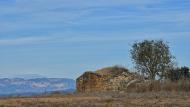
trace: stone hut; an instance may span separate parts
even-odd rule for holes
[[[116,66],[114,67],[110,67],[104,68],[100,70],[98,70],[94,72],[86,72],[83,74],[76,80],[77,92],[86,92],[109,91],[116,91],[125,90],[130,82],[130,81],[135,79],[136,77],[126,69],[121,67],[116,67]]]

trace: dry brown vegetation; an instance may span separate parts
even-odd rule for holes
[[[63,96],[43,96],[39,97],[23,98],[14,98],[0,99],[0,107],[189,107],[190,105],[190,93],[184,92],[160,92],[154,93],[156,92],[137,93],[114,92],[106,92],[102,93],[93,93],[79,94]]]
[[[157,94],[153,93],[140,93],[142,94],[130,93],[132,94],[127,94],[123,95],[119,94],[119,95],[103,97],[97,96],[96,97],[92,96],[87,96],[89,97],[83,96],[73,96],[68,98],[66,97],[60,97],[32,98],[16,98],[4,99],[0,100],[1,107],[129,107],[139,107],[137,106],[150,107],[175,107],[173,106],[179,107],[177,106],[184,107],[189,107],[190,105],[190,98],[189,96],[190,94],[184,93],[161,93]]]
[[[167,80],[163,81],[153,80],[151,81],[149,80],[142,83],[130,84],[132,85],[128,87],[127,92],[138,92],[136,93],[142,92],[140,93],[145,92],[158,92],[162,91],[167,92],[190,92],[190,80],[188,79],[180,79],[182,80],[174,81],[165,81]]]

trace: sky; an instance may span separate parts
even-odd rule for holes
[[[47,77],[64,78],[71,78],[75,79],[85,71],[94,71],[103,67],[118,65],[126,67],[129,69],[133,69],[133,65],[131,60],[129,51],[132,45],[136,41],[141,41],[145,39],[161,39],[168,42],[171,52],[176,58],[178,66],[190,66],[189,60],[190,50],[190,0],[0,0],[0,77],[16,77],[17,75],[30,74],[35,74]]]

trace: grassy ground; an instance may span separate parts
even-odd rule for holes
[[[173,92],[158,92],[138,93],[127,93],[121,92],[119,93],[107,92],[105,93],[93,93],[85,94],[65,95],[54,95],[48,96],[28,97],[2,98],[0,100],[0,107],[190,107],[190,93],[184,92],[177,92],[179,93]]]

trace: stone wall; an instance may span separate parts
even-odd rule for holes
[[[77,92],[87,92],[100,91],[104,89],[105,88],[101,86],[104,86],[104,82],[102,81],[104,81],[104,77],[98,74],[91,72],[85,72],[84,74],[77,79],[77,85],[76,83],[77,88]]]

